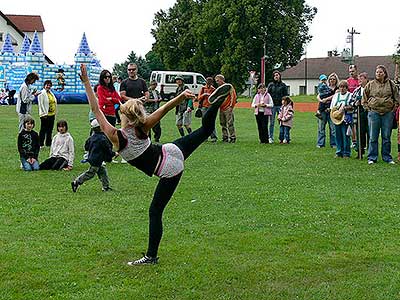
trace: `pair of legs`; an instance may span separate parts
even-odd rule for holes
[[[109,187],[109,180],[107,170],[104,166],[96,167],[98,166],[93,166],[91,165],[88,170],[83,173],[76,178],[75,181],[78,185],[82,185],[85,181],[87,181],[91,179],[97,174],[97,175],[100,180],[101,181],[103,190],[107,190]]]
[[[335,126],[331,120],[330,117],[329,112],[325,111],[321,113],[321,119],[318,120],[318,129],[317,146],[320,147],[325,147],[326,137],[326,126],[328,123],[329,129],[329,136],[330,146],[332,147],[336,146],[336,137],[335,139],[336,134],[335,130]]]
[[[189,135],[192,131],[191,126],[192,121],[191,118],[191,112],[186,111],[182,113],[180,111],[176,116],[176,125],[180,134],[183,137],[185,135],[183,127],[184,125]]]
[[[280,130],[279,139],[282,144],[283,142],[290,143],[290,131],[291,127],[283,125],[280,126]]]
[[[39,170],[39,163],[36,159],[33,163],[28,162],[26,159],[21,157],[21,161],[23,170],[26,171],[35,171]]]
[[[232,142],[232,143],[236,142],[236,134],[234,124],[234,116],[233,109],[232,107],[228,107],[227,109],[223,111],[221,109],[220,114],[220,123],[222,131],[222,138],[223,142]]]
[[[350,157],[351,152],[350,148],[351,138],[350,136],[346,135],[348,126],[343,123],[339,125],[335,125],[336,133],[336,156],[341,157]]]
[[[268,122],[269,116],[264,114],[264,112],[262,112],[255,115],[258,131],[260,143],[268,143],[269,139],[268,128]]]
[[[182,173],[170,178],[160,178],[159,182],[156,188],[149,210],[149,241],[146,256],[154,258],[157,257],[158,249],[161,239],[163,230],[162,223],[162,215],[165,208],[172,196],[180,180]],[[203,116],[202,121],[202,126],[190,134],[175,140],[173,143],[181,150],[185,160],[205,141],[206,141],[211,134],[215,129],[215,122],[219,107],[223,101],[218,101],[209,107]]]
[[[39,166],[40,170],[61,170],[69,165],[66,159],[61,157],[51,157],[43,161]]]
[[[274,127],[275,121],[280,110],[281,106],[279,105],[274,105],[272,109],[272,116],[270,116],[269,136],[269,137],[272,143],[274,140]]]
[[[52,133],[54,125],[55,120],[55,116],[54,115],[52,116],[48,116],[40,117],[41,122],[41,126],[39,134],[40,142],[40,146],[44,146],[45,145],[49,147],[51,146],[52,138]]]
[[[394,114],[393,112],[388,112],[381,116],[378,112],[369,111],[368,114],[368,122],[370,141],[369,139],[368,156],[368,161],[372,161],[376,162],[378,157],[378,144],[379,134],[381,133],[382,140],[381,151],[383,161],[388,162],[393,161],[391,154],[391,134],[393,122]]]
[[[154,141],[158,143],[160,141],[161,133],[161,126],[159,121],[149,132],[149,137],[151,140],[151,131],[153,131],[154,135]]]

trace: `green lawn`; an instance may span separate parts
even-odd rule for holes
[[[89,131],[87,116],[88,107],[84,105],[60,105],[58,117],[67,119],[76,147],[75,167],[71,172],[55,171],[24,172],[20,170],[16,148],[17,120],[14,107],[1,107],[0,224],[0,299],[207,299],[211,300],[240,299],[305,299],[366,299],[387,300],[400,299],[399,165],[391,166],[380,161],[370,167],[366,161],[334,159],[334,149],[316,149],[316,120],[312,113],[296,113],[291,145],[259,145],[254,116],[251,109],[236,109],[236,119],[238,142],[234,144],[204,143],[186,163],[186,170],[179,186],[164,215],[164,236],[159,250],[160,262],[157,266],[127,267],[126,261],[138,258],[147,246],[148,208],[157,179],[147,177],[129,165],[109,164],[108,169],[114,192],[103,193],[97,178],[85,183],[74,195],[69,182],[88,167],[79,163],[83,152],[82,146]],[[163,143],[178,137],[172,112],[162,121]],[[49,153],[46,149],[39,157],[44,160]],[[393,155],[398,146],[393,142]],[[193,127],[199,127],[197,118]]]

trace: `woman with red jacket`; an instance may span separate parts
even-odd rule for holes
[[[98,104],[100,109],[104,114],[109,123],[115,126],[116,122],[115,104],[120,104],[121,100],[120,96],[114,87],[111,74],[108,70],[103,70],[100,75],[99,81],[99,85],[97,90],[98,100]]]

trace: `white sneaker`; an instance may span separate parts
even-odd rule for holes
[[[368,164],[371,165],[376,163],[372,160],[368,160]]]
[[[125,159],[121,159],[121,163],[124,164],[128,163],[127,162]]]
[[[272,144],[274,143],[274,140],[271,138],[269,138],[269,143]]]
[[[395,165],[395,162],[392,160],[388,162],[388,164]]]
[[[287,144],[288,143],[286,139],[284,139],[283,142],[283,144]]]

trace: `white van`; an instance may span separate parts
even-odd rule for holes
[[[157,90],[160,91],[162,84],[164,87],[164,92],[166,96],[170,99],[175,96],[175,93],[177,86],[175,79],[178,75],[184,79],[184,84],[192,91],[193,91],[197,96],[202,86],[204,86],[206,83],[205,77],[201,74],[192,72],[172,71],[154,71],[151,73],[150,80],[153,81],[153,80],[157,81]]]

